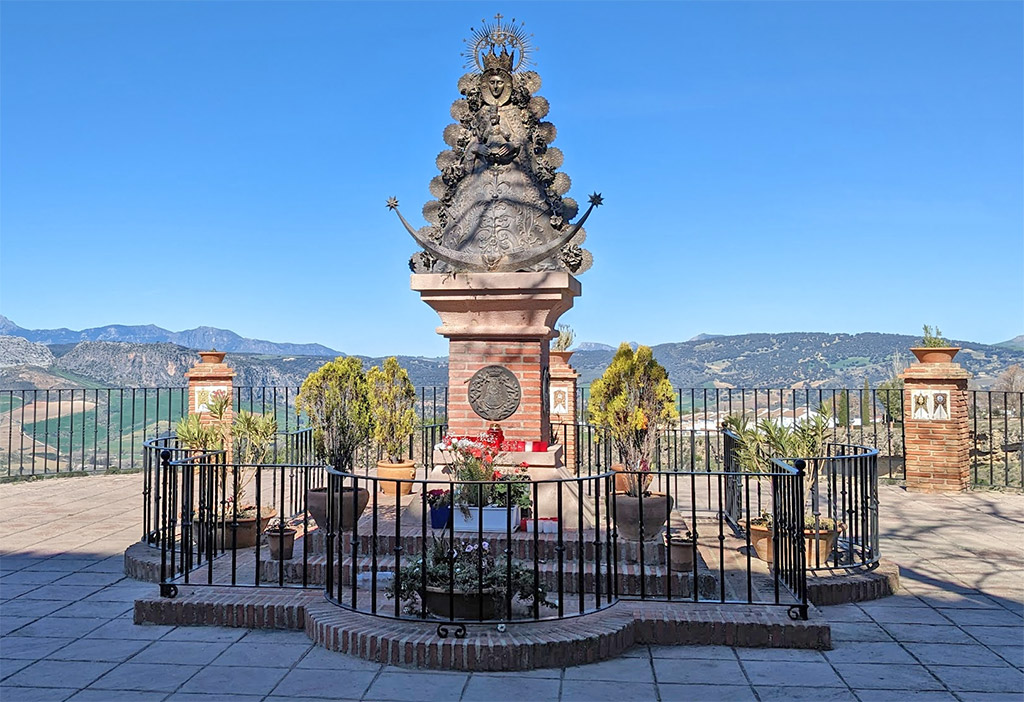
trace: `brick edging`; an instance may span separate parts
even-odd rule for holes
[[[160,550],[151,547],[141,541],[133,544],[124,551],[124,574],[133,579],[146,582],[160,583]]]
[[[279,629],[302,630],[306,625],[308,605],[323,596],[318,593],[296,589],[266,588],[243,588],[224,586],[179,586],[179,595],[174,598],[162,598],[156,593],[151,597],[137,599],[134,604],[133,623],[179,626],[220,626],[259,629]]]
[[[880,559],[877,567],[872,570],[859,573],[843,573],[827,576],[808,576],[808,600],[818,606],[833,605],[866,601],[889,596],[899,591],[900,573],[898,564],[886,559]]]
[[[396,620],[346,610],[324,600],[321,592],[287,588],[243,588],[220,586],[180,586],[177,598],[160,598],[157,593],[135,601],[134,623],[182,626],[220,626],[275,629],[303,629],[316,644],[371,661],[395,665],[448,670],[519,670],[580,665],[618,656],[635,644],[715,645],[827,649],[832,645],[829,625],[812,605],[807,622],[788,618],[786,607],[623,601],[603,611],[557,621],[467,625],[465,638],[454,637],[455,625],[449,625],[450,636],[438,637],[437,623]]]

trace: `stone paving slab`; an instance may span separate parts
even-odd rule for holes
[[[910,494],[891,486],[881,487],[882,553],[901,564],[903,591],[887,600],[820,608],[832,625],[833,651],[712,647],[633,646],[620,658],[587,666],[508,673],[442,673],[385,666],[314,647],[303,632],[133,625],[130,612],[134,598],[153,595],[156,587],[122,578],[121,553],[140,536],[140,475],[0,485],[0,626],[0,701],[275,702],[336,699],[369,700],[528,700],[793,700],[886,702],[1021,700],[1024,695],[1024,589],[1024,495],[990,493],[943,496]]]

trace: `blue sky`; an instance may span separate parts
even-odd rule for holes
[[[435,315],[409,288],[407,260],[417,247],[383,203],[394,194],[417,225],[454,98],[470,27],[498,11],[524,21],[537,49],[534,57],[576,199],[599,190],[607,200],[587,224],[594,267],[580,276],[584,294],[564,318],[583,340],[656,344],[708,333],[810,331],[919,333],[922,322],[938,324],[948,337],[994,343],[1024,333],[1024,12],[1017,2],[507,3],[5,2],[0,7],[0,168],[0,313],[30,329],[152,323],[175,330],[207,324],[270,340],[323,343],[348,353],[444,355]]]

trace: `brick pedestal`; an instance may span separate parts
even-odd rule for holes
[[[909,367],[902,375],[905,384],[904,403],[906,474],[907,489],[926,492],[965,491],[970,485],[969,444],[969,427],[966,390],[970,374],[956,363],[918,363]]]
[[[550,417],[552,424],[565,426],[555,428],[553,432],[555,440],[562,444],[564,448],[565,465],[575,472],[577,451],[576,446],[577,438],[575,429],[576,419],[576,392],[579,375],[569,363],[572,352],[566,351],[551,351],[549,371],[549,397]]]
[[[233,397],[233,380],[236,374],[223,360],[226,353],[222,352],[200,352],[201,361],[184,374],[189,384],[189,414],[198,414],[203,425],[214,425],[218,422],[209,413],[207,402],[213,393],[219,391],[227,392],[229,397]],[[222,421],[229,428],[233,421],[233,407],[229,405]],[[221,434],[228,436],[230,442],[230,431]],[[230,456],[230,445],[227,449]]]
[[[438,314],[442,323],[437,332],[449,339],[449,433],[456,435],[480,435],[493,423],[477,415],[468,402],[468,383],[476,372],[488,365],[502,365],[514,374],[521,388],[521,402],[513,414],[499,423],[506,439],[533,441],[550,439],[550,421],[547,393],[547,373],[549,365],[549,340],[558,334],[554,330],[559,317],[570,308],[582,289],[573,276],[563,272],[518,272],[510,273],[413,274],[410,285]]]

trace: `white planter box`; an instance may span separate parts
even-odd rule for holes
[[[483,520],[482,531],[487,532],[506,532],[508,524],[508,509],[504,507],[487,506],[483,507],[469,507],[469,517],[465,515],[462,509],[456,504],[452,517],[453,531],[460,532],[477,532],[480,528],[481,511]],[[520,510],[519,506],[512,506],[511,511],[511,528],[513,532],[518,531],[521,521]]]

